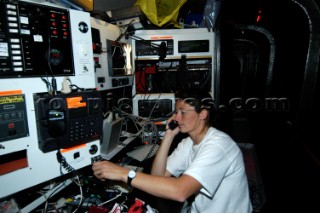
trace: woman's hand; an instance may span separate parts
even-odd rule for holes
[[[107,161],[102,161],[94,163],[92,167],[93,173],[97,178],[104,181],[104,180],[108,179],[112,180],[116,180],[125,182],[127,181],[127,177],[129,170],[130,169],[125,168],[111,162]]]

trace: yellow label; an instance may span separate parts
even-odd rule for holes
[[[15,95],[11,96],[3,96],[1,97],[0,95],[0,104],[8,104],[13,103],[24,102],[24,99],[22,95]]]

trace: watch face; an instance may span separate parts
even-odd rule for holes
[[[136,172],[132,170],[130,170],[128,174],[128,175],[130,178],[134,178],[136,174]]]

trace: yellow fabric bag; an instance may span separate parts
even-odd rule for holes
[[[177,20],[179,13],[179,11],[181,7],[187,0],[136,0],[135,4],[133,5],[138,5],[143,12],[147,17],[151,23],[157,26],[161,27],[165,25],[170,23],[175,25],[177,27],[181,28],[178,23]]]

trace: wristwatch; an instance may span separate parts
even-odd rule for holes
[[[128,177],[127,182],[128,188],[131,189],[132,187],[131,183],[134,178],[136,177],[136,172],[134,170],[130,170],[128,173]]]

